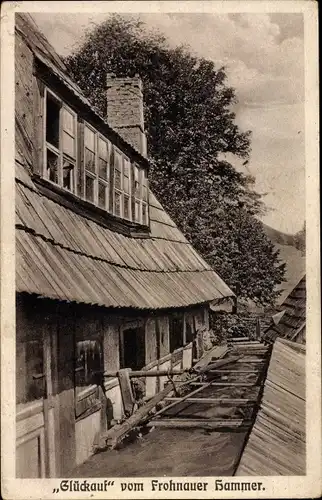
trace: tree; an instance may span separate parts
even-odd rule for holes
[[[294,235],[294,243],[296,248],[302,252],[302,254],[305,254],[306,248],[306,223],[304,222],[303,228]]]
[[[151,160],[150,185],[167,211],[194,246],[240,297],[249,298],[264,305],[272,302],[276,297],[275,286],[283,280],[284,268],[278,258],[278,254],[262,230],[261,223],[255,218],[265,211],[261,198],[253,189],[254,179],[236,170],[225,158],[226,152],[242,158],[246,166],[250,150],[250,131],[242,132],[235,123],[235,115],[231,109],[236,100],[234,89],[227,85],[224,67],[216,69],[213,62],[191,54],[189,47],[183,46],[172,48],[161,34],[152,32],[138,19],[114,15],[89,31],[82,46],[65,60],[70,73],[102,116],[106,114],[106,73],[114,73],[118,76],[132,76],[138,73],[142,79],[144,87],[144,110],[148,144],[148,153]]]

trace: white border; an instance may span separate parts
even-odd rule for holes
[[[1,352],[2,440],[1,464],[2,478],[2,494],[6,499],[73,498],[122,498],[241,498],[307,498],[318,497],[321,493],[321,363],[320,306],[320,250],[318,137],[319,133],[318,122],[318,56],[317,3],[307,0],[253,1],[223,1],[109,2],[73,2],[67,1],[45,2],[7,2],[2,5],[1,54],[1,221],[1,318],[2,347]],[[108,493],[53,493],[53,488],[59,487],[59,479],[28,480],[14,479],[15,425],[15,277],[14,251],[14,44],[14,12],[73,12],[92,13],[113,11],[123,13],[156,12],[236,13],[240,12],[265,13],[279,12],[292,13],[299,12],[304,14],[305,32],[305,88],[306,188],[307,252],[307,412],[307,477],[248,477],[247,481],[262,481],[265,485],[265,491],[238,492],[216,491],[210,486],[206,493],[173,493],[157,495],[150,490],[151,478],[141,480],[147,485],[144,493],[121,493],[119,484],[125,479],[115,479],[114,485],[108,489]],[[216,478],[190,478],[191,481],[207,481],[213,485]],[[230,477],[220,479],[229,482],[242,480]],[[178,481],[189,480],[189,478],[177,478]]]

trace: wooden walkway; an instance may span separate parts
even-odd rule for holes
[[[123,425],[115,439],[115,431],[111,430],[110,446],[103,452],[95,454],[72,472],[70,477],[112,477],[197,476],[234,476],[243,452],[246,441],[256,416],[269,361],[271,349],[258,342],[239,339],[224,347],[215,348],[215,355],[207,355],[206,363],[200,360],[195,365],[199,365],[199,370],[193,370],[193,379],[184,387],[180,381],[174,383],[180,391],[179,395],[168,392],[158,399],[166,403],[165,407],[153,414],[146,415],[136,425],[140,430],[140,439],[135,436],[123,439],[125,430]],[[205,369],[217,362],[217,369]],[[218,357],[220,362],[226,360],[226,364],[219,363]],[[117,450],[113,444],[118,443]]]
[[[224,368],[207,370],[202,366],[203,380],[192,382],[188,387],[190,391],[182,397],[166,397],[165,400],[168,404],[154,415],[146,425],[150,427],[161,427],[183,429],[203,429],[223,432],[227,431],[244,432],[250,429],[256,413],[261,395],[261,389],[267,370],[271,348],[258,341],[251,341],[246,338],[239,338],[231,341],[228,346],[229,350],[222,359],[233,356],[237,359]],[[209,367],[215,360],[209,357],[206,362]]]

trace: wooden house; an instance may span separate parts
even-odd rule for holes
[[[143,119],[142,85],[139,77],[121,79],[107,74],[107,116],[100,116],[69,77],[65,65],[28,15],[16,14],[15,40],[16,214],[16,423],[16,477],[57,477],[66,475],[74,467],[88,458],[98,433],[125,416],[118,378],[104,376],[104,372],[125,368],[140,369],[179,367],[190,368],[192,361],[192,344],[197,328],[208,325],[208,305],[232,301],[233,293],[193,248],[166,213],[148,187],[149,169]],[[164,386],[168,377],[148,377],[146,381],[146,397],[151,397]]]

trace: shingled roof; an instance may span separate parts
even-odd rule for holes
[[[48,298],[104,306],[149,309],[183,307],[231,297],[235,294],[198,254],[179,230],[152,193],[149,197],[150,215],[150,233],[148,237],[132,237],[115,231],[84,213],[76,203],[67,204],[46,194],[32,178],[32,159],[30,139],[24,129],[25,125],[16,113],[16,290]],[[32,50],[49,65],[53,66],[67,85],[72,86],[82,99],[85,106],[90,106],[78,87],[66,76],[63,64],[45,39],[25,17],[17,16],[21,20],[19,25]],[[132,147],[119,137],[127,149]]]
[[[306,434],[305,413],[306,409],[305,370],[305,346],[283,339],[278,339],[274,344],[264,388],[261,404],[253,427],[239,464],[236,475],[241,476],[253,475],[257,476],[296,475],[306,475]]]
[[[263,335],[263,338],[267,341],[273,342],[278,337],[284,338],[288,340],[305,342],[306,316],[306,278],[304,275],[286,298],[279,308],[281,314],[278,322],[274,321]]]

